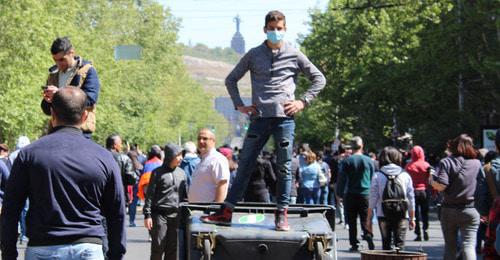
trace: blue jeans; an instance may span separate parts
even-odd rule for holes
[[[457,259],[457,248],[459,232],[461,237],[462,259],[467,260],[476,259],[475,245],[477,232],[480,220],[479,214],[475,208],[450,208],[443,206],[441,209],[441,214],[440,218],[441,226],[445,242],[445,251],[444,260]]]
[[[257,118],[251,122],[244,141],[243,147],[239,154],[240,158],[236,176],[225,202],[228,207],[232,208],[239,201],[243,198],[256,162],[257,157],[268,140],[272,135],[275,142],[275,149],[277,157],[277,176],[276,199],[278,208],[287,208],[289,204],[290,200],[291,182],[292,178],[291,173],[291,162],[294,138],[295,124],[293,118]]]
[[[319,204],[319,199],[321,190],[319,189],[321,188],[308,188],[302,187],[300,188],[301,192],[303,201],[301,203],[312,205],[313,204]]]
[[[138,200],[139,198],[137,196],[138,188],[138,184],[134,184],[136,185],[133,185],[133,198],[129,206],[129,212],[128,210],[129,216],[129,222],[131,225],[135,224],[135,222],[137,207]]]
[[[319,204],[326,205],[328,205],[328,202],[329,188],[328,184],[327,184],[322,187],[320,187],[321,192],[319,200]]]
[[[43,246],[27,247],[25,254],[25,260],[37,260],[50,259],[73,260],[71,259],[80,260],[104,260],[104,258],[101,245],[88,243],[82,243],[78,244],[59,245],[51,246]]]

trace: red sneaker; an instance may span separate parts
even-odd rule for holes
[[[288,222],[287,212],[287,208],[283,209],[278,209],[275,213],[275,229],[278,231],[289,231],[290,229]]]
[[[228,226],[231,225],[232,217],[232,209],[228,208],[229,207],[222,206],[222,208],[213,214],[206,216],[204,216],[200,217],[200,220],[205,223],[220,225]]]

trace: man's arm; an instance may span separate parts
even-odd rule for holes
[[[109,248],[107,255],[109,259],[122,259],[126,251],[125,208],[125,201],[123,187],[120,170],[111,156],[108,166],[111,170],[108,179],[103,196],[103,214],[106,219],[108,232]]]
[[[235,67],[225,79],[225,84],[228,92],[231,98],[236,109],[239,107],[244,107],[244,104],[240,96],[237,83],[245,74],[249,70],[250,66],[250,62],[251,50],[245,54]]]
[[[306,76],[311,82],[311,85],[306,92],[302,95],[301,100],[307,103],[304,105],[309,105],[317,96],[322,89],[323,89],[326,84],[326,80],[323,74],[319,71],[315,65],[311,63],[309,59],[301,52],[299,51],[297,58],[298,65],[300,69]]]
[[[226,158],[222,157],[213,162],[213,166],[212,177],[214,182],[216,183],[215,202],[223,202],[226,197],[228,188],[228,180],[230,179],[230,175],[228,161]]]
[[[215,201],[213,202],[220,203],[224,202],[225,199],[227,195],[228,185],[228,181],[226,180],[221,180],[216,184]]]
[[[143,213],[146,219],[147,218],[151,218],[151,214],[152,200],[154,196],[154,192],[156,188],[156,178],[154,172],[154,171],[149,174],[151,174],[150,179],[145,196],[145,202],[143,208]]]
[[[16,259],[18,254],[16,247],[18,230],[17,227],[21,212],[25,204],[27,197],[29,185],[29,172],[23,160],[24,158],[24,153],[20,152],[12,167],[10,177],[7,182],[4,199],[2,210],[2,216],[1,223],[2,227],[1,236],[2,259]]]
[[[81,89],[85,92],[87,96],[86,105],[88,107],[92,106],[96,104],[98,99],[100,88],[100,84],[97,73],[94,67],[91,67],[88,71],[84,82],[81,87]]]

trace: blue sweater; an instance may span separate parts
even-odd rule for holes
[[[100,243],[102,238],[105,234],[102,224],[103,216],[107,220],[109,247],[108,258],[113,259],[121,259],[126,252],[126,237],[124,225],[125,205],[123,189],[119,168],[110,152],[90,140],[83,137],[81,130],[73,127],[59,127],[51,134],[43,137],[22,150],[15,161],[6,188],[2,212],[2,259],[15,259],[17,255],[16,245],[17,235],[17,224],[23,207],[27,198],[31,201],[27,217],[27,235],[29,239],[29,246],[63,245],[81,242]]]

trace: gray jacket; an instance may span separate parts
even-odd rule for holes
[[[256,105],[260,117],[287,117],[284,112],[283,105],[286,101],[290,101],[295,100],[295,94],[297,78],[299,73],[303,72],[312,84],[306,92],[302,95],[301,100],[308,104],[313,100],[324,87],[326,83],[325,77],[309,60],[303,53],[284,42],[279,50],[275,52],[268,47],[265,42],[259,46],[254,48],[247,52],[226,79],[225,84],[235,107],[244,105],[239,93],[237,82],[245,75],[247,71],[250,71],[252,90],[252,105]]]
[[[186,177],[184,172],[181,168],[177,167],[173,170],[164,165],[155,169],[152,173],[150,181],[147,190],[143,212],[145,218],[150,218],[152,213],[164,215],[168,217],[176,217],[178,209],[179,203],[187,201]]]

